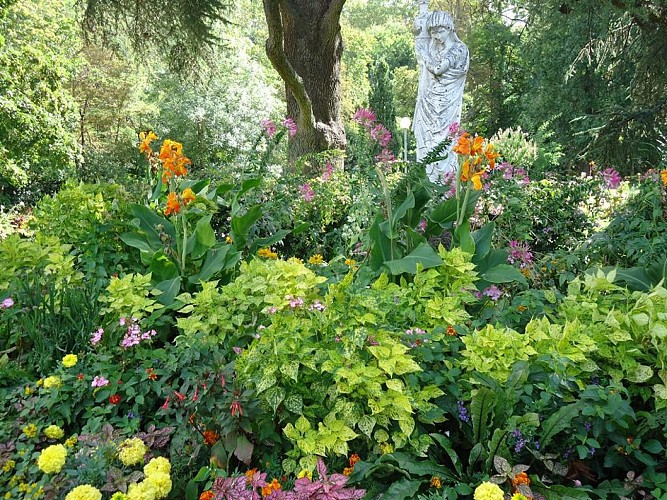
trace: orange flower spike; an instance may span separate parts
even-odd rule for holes
[[[358,454],[354,453],[356,454],[352,454],[349,459],[349,463],[350,467],[354,467],[355,464],[361,460]]]
[[[185,206],[187,205],[196,199],[196,195],[194,193],[191,188],[186,188],[183,192],[181,198]]]
[[[167,202],[166,207],[164,213],[166,217],[172,214],[177,214],[180,212],[181,208],[178,198],[175,192],[170,192],[167,198]]]
[[[471,150],[470,154],[474,156],[479,154],[482,150],[484,141],[484,137],[480,136],[476,136],[473,141],[472,143]]]
[[[151,131],[146,132],[140,132],[139,137],[141,142],[139,148],[140,153],[144,153],[147,155],[152,155],[152,150],[150,144],[153,140],[157,140],[159,138]]]
[[[456,145],[454,146],[453,151],[460,155],[470,155],[471,151],[471,147],[470,134],[467,132],[460,136]]]
[[[470,180],[470,160],[468,159],[463,163],[461,171],[461,180],[462,182],[466,182]]]
[[[667,169],[663,169],[660,173],[663,185],[667,187]]]

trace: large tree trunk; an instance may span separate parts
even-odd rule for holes
[[[340,31],[340,14],[345,0],[263,0],[269,33],[267,44],[267,53],[272,63],[285,82],[286,90],[287,112],[297,123],[298,131],[295,137],[290,138],[288,148],[290,161],[294,160],[305,154],[336,148],[344,148],[346,141],[340,114],[340,64],[342,49],[342,41]]]

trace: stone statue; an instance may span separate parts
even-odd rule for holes
[[[450,135],[450,128],[455,128],[460,121],[464,87],[469,64],[469,56],[467,47],[457,36],[454,30],[454,23],[450,14],[442,11],[428,12],[428,0],[418,0],[420,4],[420,13],[415,22],[415,49],[420,68],[418,92],[413,125],[417,146],[417,161],[421,160],[437,145]],[[446,174],[458,169],[457,155],[451,151],[453,144],[449,147],[447,159],[428,165],[427,173],[432,182],[436,182]]]

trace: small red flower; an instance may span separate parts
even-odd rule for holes
[[[158,377],[154,370],[154,368],[150,367],[151,368],[147,368],[146,371],[148,379],[152,380],[156,380]]]
[[[236,398],[231,404],[230,406],[231,414],[234,418],[238,412],[239,417],[243,416],[243,411],[242,407],[240,403]]]
[[[80,381],[82,381],[84,379],[84,375],[81,373],[80,373],[77,375],[77,379]]]
[[[109,397],[109,403],[115,405],[121,402],[121,398],[119,394],[115,394]]]
[[[185,395],[182,394],[177,391],[174,391],[174,393],[178,399],[179,401],[183,401],[185,399]]]
[[[160,408],[160,409],[164,410],[168,409],[170,398],[169,396],[168,396],[163,404]]]

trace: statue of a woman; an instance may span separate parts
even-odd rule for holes
[[[420,67],[420,77],[413,126],[417,144],[417,160],[423,159],[431,150],[448,136],[450,127],[460,122],[464,87],[469,64],[469,56],[467,46],[455,35],[453,19],[449,13],[441,11],[430,12],[422,11],[415,21],[415,42],[416,52]],[[449,147],[447,159],[427,166],[427,173],[430,179],[435,182],[447,173],[458,169],[457,155],[451,151],[453,144]]]

